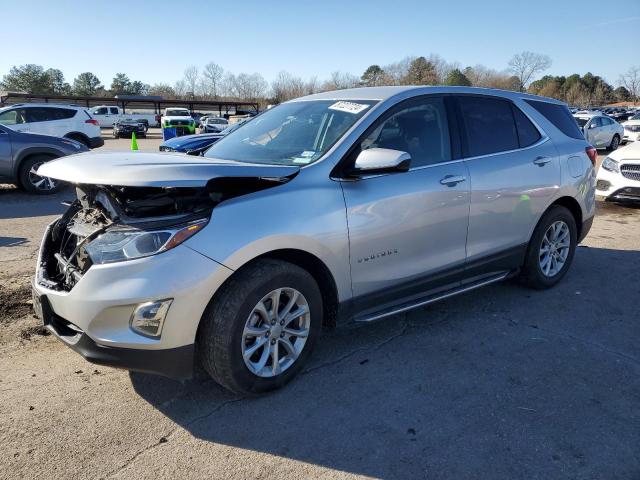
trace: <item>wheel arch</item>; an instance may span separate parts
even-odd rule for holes
[[[37,155],[41,155],[48,156],[52,158],[58,158],[63,156],[65,154],[53,148],[41,147],[33,147],[21,150],[16,157],[16,162],[15,160],[14,167],[13,176],[18,179],[21,166],[25,160],[32,157]]]
[[[330,328],[335,327],[337,321],[338,305],[339,301],[337,284],[332,273],[325,263],[315,255],[303,250],[292,248],[283,248],[266,252],[255,257],[243,264],[240,268],[236,270],[216,289],[210,301],[214,301],[218,293],[222,291],[227,283],[231,281],[239,272],[249,267],[259,260],[270,259],[284,261],[295,265],[305,270],[311,274],[318,284],[322,298],[323,304],[323,325]]]
[[[85,134],[81,132],[76,131],[72,131],[64,135],[64,138],[68,138],[74,140],[78,139],[87,146],[89,146],[90,141],[88,136]]]
[[[545,212],[554,206],[558,205],[566,208],[570,211],[576,222],[576,226],[579,240],[581,237],[583,225],[583,214],[582,209],[578,201],[574,198],[570,196],[564,196],[557,199],[549,206]]]

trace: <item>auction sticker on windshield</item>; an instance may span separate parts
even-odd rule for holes
[[[329,109],[334,110],[346,112],[346,113],[357,114],[365,110],[370,105],[364,104],[360,104],[352,102],[344,101],[339,101],[328,107]]]

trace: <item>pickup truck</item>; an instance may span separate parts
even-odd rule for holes
[[[90,110],[92,117],[97,120],[100,127],[111,127],[116,123],[122,120],[134,120],[145,123],[146,125],[155,127],[160,126],[160,115],[152,113],[123,113],[120,107],[114,106],[101,105],[101,106],[92,107]]]
[[[161,120],[161,124],[162,128],[175,128],[177,136],[187,135],[196,133],[196,122],[188,109],[184,108],[171,107],[165,109],[164,113]]]

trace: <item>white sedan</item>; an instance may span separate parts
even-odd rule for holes
[[[611,200],[618,201],[631,200],[640,201],[640,142],[635,142],[629,145],[610,153],[603,161],[597,174],[596,197],[601,200]]]
[[[636,113],[636,114],[623,123],[622,124],[624,131],[623,141],[627,142],[640,141],[640,113]]]
[[[579,113],[574,115],[576,121],[583,132],[586,140],[598,149],[607,149],[616,150],[622,141],[624,133],[624,129],[621,125],[611,118],[600,113]]]

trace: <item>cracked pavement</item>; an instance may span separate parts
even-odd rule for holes
[[[51,337],[19,338],[16,329],[35,321],[26,317],[13,325],[0,325],[0,478],[294,478],[541,478],[640,478],[640,327],[637,300],[640,296],[640,209],[601,205],[592,231],[577,252],[572,269],[557,288],[539,293],[510,282],[495,285],[372,324],[342,326],[323,335],[306,370],[285,389],[260,398],[239,398],[223,390],[203,374],[186,383],[92,365]],[[30,276],[39,237],[58,207],[11,190],[0,191],[1,288],[11,288]]]

